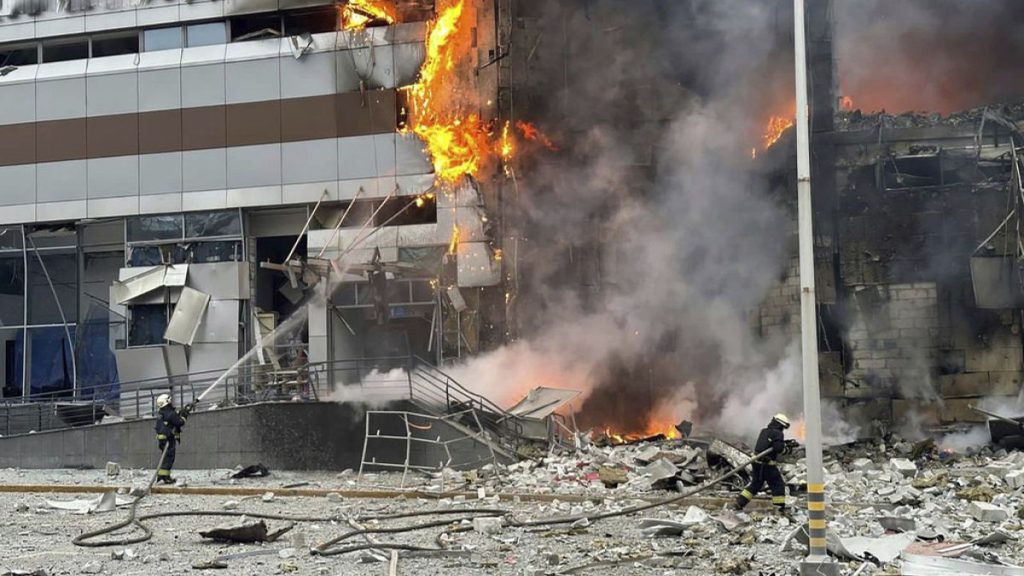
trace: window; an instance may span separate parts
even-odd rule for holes
[[[146,52],[182,48],[182,30],[179,26],[166,28],[148,29],[143,32],[143,48]]]
[[[139,49],[139,35],[135,31],[130,33],[93,37],[92,42],[92,49],[91,53],[92,57],[99,57],[138,53]]]
[[[335,7],[331,6],[312,10],[307,10],[289,13],[285,13],[283,17],[284,34],[290,36],[299,35],[305,33],[318,33],[331,32],[337,30],[337,11]]]
[[[89,58],[89,42],[87,38],[69,40],[43,44],[43,62],[56,62],[83,59]]]
[[[38,48],[36,44],[7,47],[0,48],[0,67],[29,65],[38,63]]]
[[[166,330],[168,319],[167,306],[163,304],[135,305],[130,307],[130,317],[128,335],[128,342],[129,346],[159,345],[164,343],[163,336]]]
[[[127,239],[128,243],[166,240],[181,240],[183,236],[183,223],[181,215],[168,215],[164,216],[151,216],[127,219]]]
[[[77,259],[74,249],[39,249],[37,258],[36,251],[28,249],[28,301],[29,309],[28,320],[29,324],[62,324],[63,319],[72,324],[76,321],[78,300]],[[57,300],[53,300],[55,291]]]
[[[231,41],[237,41],[252,40],[272,37],[281,36],[281,16],[278,14],[256,14],[232,18],[230,22]]]
[[[224,44],[226,41],[226,29],[225,22],[213,22],[209,23],[195,24],[186,27],[186,38],[187,46],[191,47]]]
[[[241,220],[238,210],[229,210],[229,211],[185,213],[185,237],[190,238],[229,236],[237,236],[241,234]]]

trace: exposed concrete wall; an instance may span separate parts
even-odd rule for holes
[[[265,403],[194,414],[188,421],[176,459],[175,469],[231,468],[258,463],[280,470],[327,470],[358,469],[365,435],[365,407],[351,404],[327,403]],[[0,467],[45,468],[84,467],[101,468],[110,460],[127,467],[155,468],[159,456],[153,418],[0,438]],[[465,441],[452,444],[453,460],[462,462],[475,461],[490,454],[478,443]],[[403,462],[406,452],[405,442],[379,442],[371,447],[380,461]],[[419,444],[414,446],[413,463],[434,466],[447,460],[433,445]],[[454,430],[435,425],[424,437],[454,438],[458,435]],[[383,409],[420,411],[407,402],[396,402]],[[405,436],[405,426],[389,422],[383,429]]]

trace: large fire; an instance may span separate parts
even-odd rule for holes
[[[794,120],[790,117],[772,115],[769,120],[762,135],[763,147],[766,150],[775,144],[782,136],[786,131],[794,125]]]
[[[640,441],[649,438],[660,436],[669,439],[676,439],[681,438],[681,434],[672,423],[655,421],[651,420],[643,429],[628,431],[613,430],[611,427],[606,427],[601,431],[605,438],[612,444],[621,444]]]
[[[465,60],[472,49],[472,12],[465,8],[465,0],[438,0],[437,5],[437,17],[429,24],[426,42],[426,54],[417,83],[408,88],[409,120],[405,129],[419,136],[423,141],[434,166],[436,178],[443,184],[453,184],[467,176],[476,176],[491,159],[509,163],[516,150],[512,126],[508,121],[499,129],[476,113],[465,111],[457,96],[457,65]],[[513,125],[526,141],[537,142],[551,150],[556,146],[532,124],[518,121]]]

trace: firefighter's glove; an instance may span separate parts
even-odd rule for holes
[[[794,439],[785,440],[785,452],[790,453],[797,449],[800,445],[798,441]]]

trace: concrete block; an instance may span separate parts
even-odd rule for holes
[[[975,397],[989,394],[990,384],[990,376],[989,372],[980,372],[978,373],[968,373],[941,375],[937,377],[937,382],[940,396],[946,398],[969,397]]]
[[[474,531],[489,535],[499,533],[502,528],[502,517],[478,517],[473,519],[473,525]]]
[[[911,478],[916,476],[918,470],[915,464],[909,460],[904,458],[895,458],[890,461],[890,464],[893,469],[904,477]]]
[[[1022,382],[1022,376],[1021,372],[1013,371],[1008,372],[1004,371],[998,372],[989,372],[989,387],[982,395],[999,395],[1014,396],[1018,395],[1021,390]]]
[[[107,462],[106,467],[106,473],[108,477],[115,477],[119,475],[121,470],[120,465],[114,462]]]
[[[1004,480],[1011,489],[1016,489],[1024,487],[1024,469],[1017,469],[1010,472],[1004,476]]]
[[[958,398],[945,400],[941,413],[942,422],[946,423],[957,422],[983,423],[987,421],[987,417],[969,408],[969,406],[978,404],[981,398]],[[1007,397],[1003,399],[1007,405],[1013,405],[1017,399],[1011,397]]]
[[[984,522],[1002,522],[1010,516],[1006,510],[992,504],[983,502],[972,502],[969,507],[969,512],[977,521]]]
[[[967,349],[966,354],[966,371],[971,372],[996,371],[1020,371],[1022,367],[1022,351],[1020,347],[995,347],[983,349]]]

